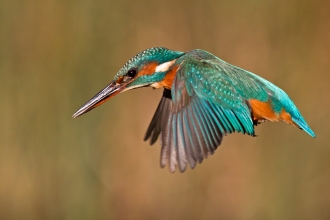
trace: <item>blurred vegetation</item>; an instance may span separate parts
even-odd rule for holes
[[[0,168],[0,219],[277,219],[330,219],[330,157],[329,138],[330,84],[330,40],[330,0],[230,1],[176,1],[78,0],[63,1],[49,0],[13,1],[5,0],[0,2]],[[152,46],[163,46],[177,50],[186,51],[197,48],[206,50],[233,64],[253,72],[271,81],[285,90],[294,101],[317,136],[315,140],[300,130],[282,123],[265,123],[256,128],[257,138],[236,134],[227,137],[214,155],[193,170],[188,170],[183,174],[170,174],[168,169],[159,169],[160,144],[152,147],[141,140],[159,101],[162,91],[148,88],[125,93],[78,119],[70,118],[74,111],[105,86],[124,63],[138,52]]]

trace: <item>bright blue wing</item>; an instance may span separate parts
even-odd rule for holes
[[[227,63],[207,52],[200,50],[194,50],[179,58],[176,63],[180,65],[172,85],[171,91],[166,89],[159,105],[145,136],[145,140],[149,139],[152,145],[161,134],[161,168],[168,164],[171,172],[174,172],[177,166],[181,172],[185,171],[187,162],[193,169],[198,161],[200,164],[204,159],[213,154],[216,149],[221,143],[223,136],[235,132],[241,132],[254,136],[254,126],[251,114],[253,114],[248,101],[251,99],[256,99],[262,102],[271,102],[273,113],[278,114],[284,109],[291,115],[292,119],[297,125],[311,135],[315,136],[291,100],[285,92],[273,84],[262,78],[252,73]]]
[[[207,65],[200,66],[198,60],[190,59],[186,59],[181,64],[172,85],[171,95],[166,94],[166,88],[164,94],[145,136],[145,140],[150,139],[151,145],[156,141],[159,134],[161,134],[161,168],[168,164],[171,172],[174,172],[177,166],[181,172],[185,171],[187,162],[193,169],[197,162],[200,163],[206,158],[214,152],[221,143],[224,135],[236,132],[246,133],[253,136],[254,132],[253,122],[251,118],[251,112],[247,103],[236,91],[227,77],[214,79],[211,75],[207,75],[212,69]]]

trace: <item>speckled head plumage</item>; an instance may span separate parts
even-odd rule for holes
[[[156,63],[159,65],[166,62],[176,59],[181,56],[185,54],[184,52],[170,50],[164,47],[152,47],[154,48],[150,48],[138,53],[137,55],[132,58],[127,62],[124,65],[118,72],[115,76],[114,79],[115,80],[127,74],[128,71],[132,69],[136,69],[137,71],[138,72],[147,65],[151,63]]]

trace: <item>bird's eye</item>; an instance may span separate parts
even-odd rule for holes
[[[127,76],[131,77],[131,78],[136,76],[137,72],[135,69],[132,69],[127,72]]]

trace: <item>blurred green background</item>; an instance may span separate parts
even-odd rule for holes
[[[5,0],[0,3],[0,195],[0,219],[275,219],[330,219],[330,150],[329,146],[330,76],[330,0],[290,0],[268,1],[252,0],[216,1],[183,1],[71,0],[67,1],[45,0],[23,1]],[[293,100],[317,136],[315,140],[304,132],[283,123],[265,123],[256,128],[257,139],[237,133],[226,137],[214,155],[193,170],[188,169],[184,174],[177,172],[173,174],[159,167],[160,144],[151,147],[142,139],[163,91],[147,88],[124,93],[84,116],[74,119],[70,117],[77,109],[106,85],[125,62],[138,52],[154,46],[163,46],[176,50],[186,51],[198,48],[206,50],[233,64],[253,72],[269,80],[285,90]]]

